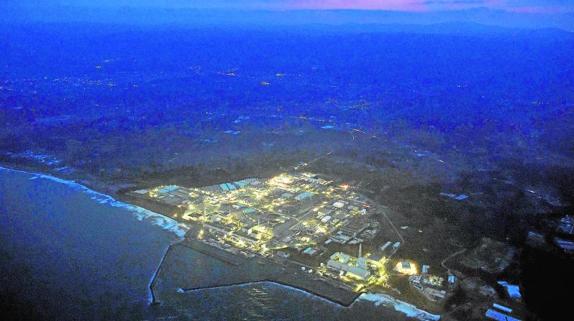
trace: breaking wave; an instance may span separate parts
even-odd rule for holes
[[[31,175],[30,180],[41,179],[45,179],[66,185],[75,190],[80,191],[90,196],[90,198],[100,204],[106,204],[113,207],[125,209],[132,213],[137,220],[141,221],[145,221],[173,233],[182,239],[189,228],[186,224],[180,223],[168,217],[134,205],[129,204],[119,201],[108,195],[97,192],[85,186],[74,181],[66,180],[45,174],[35,173],[7,168],[0,166],[0,170],[19,172]]]
[[[411,318],[415,318],[422,321],[436,321],[440,320],[440,315],[435,315],[428,312],[420,309],[413,305],[396,299],[389,295],[380,293],[364,293],[359,296],[358,300],[361,300],[373,302],[377,306],[381,305],[394,308],[395,311],[400,312]]]

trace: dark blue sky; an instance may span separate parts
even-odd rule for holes
[[[574,1],[566,0],[1,0],[0,5],[0,22],[17,19],[24,20],[63,20],[68,19],[83,20],[118,20],[117,10],[131,10],[130,22],[136,21],[138,10],[146,10],[145,22],[167,22],[172,18],[190,23],[197,22],[196,17],[181,17],[183,13],[195,8],[201,11],[220,12],[209,21],[219,21],[228,23],[252,21],[261,24],[276,22],[281,23],[340,23],[422,24],[460,21],[512,27],[544,28],[555,27],[574,31]],[[223,12],[242,12],[240,16],[231,14],[227,16],[219,14]],[[272,12],[267,18],[261,16],[260,12]],[[112,14],[107,17],[105,11]],[[168,10],[171,16],[165,16]],[[277,12],[283,13],[278,17]]]
[[[310,9],[320,10],[333,9],[391,10],[396,11],[412,11],[421,12],[451,10],[460,10],[478,8],[484,8],[521,13],[555,13],[574,12],[574,1],[562,0],[98,0],[46,0],[42,1],[34,0],[19,0],[18,3],[43,4],[49,3],[63,5],[100,6],[129,6],[140,7],[145,6],[169,8],[187,7],[192,8],[274,9],[283,10]]]

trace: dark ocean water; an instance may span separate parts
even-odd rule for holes
[[[150,224],[141,223],[129,210],[99,203],[89,194],[75,187],[45,178],[32,179],[35,175],[4,170],[0,170],[0,235],[3,284],[2,295],[14,298],[17,310],[26,309],[27,316],[37,317],[38,315],[63,319],[110,319],[129,316],[145,307],[149,301],[148,284],[166,247],[178,237],[171,232]]]
[[[78,184],[44,176],[0,168],[0,268],[2,309],[9,312],[14,319],[71,320],[150,320],[154,319],[225,320],[351,320],[359,316],[363,319],[403,320],[403,315],[365,300],[358,301],[350,308],[345,308],[302,291],[270,283],[264,283],[187,292],[189,307],[175,310],[166,306],[149,306],[149,284],[168,245],[179,238],[185,230],[173,222],[151,212],[118,202],[105,195],[94,192]],[[215,279],[225,266],[218,261],[198,253],[192,253],[197,266],[196,272]]]

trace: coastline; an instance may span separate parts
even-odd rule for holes
[[[0,171],[0,218],[3,260],[0,266],[4,276],[9,276],[5,281],[1,293],[6,299],[4,305],[13,302],[20,307],[15,313],[29,314],[30,309],[49,319],[71,320],[84,319],[128,319],[132,317],[163,313],[165,309],[152,309],[149,305],[150,294],[148,284],[166,248],[179,237],[168,226],[160,227],[157,220],[139,220],[135,217],[141,214],[122,207],[115,207],[108,204],[110,200],[89,192],[77,185],[54,178],[46,178],[38,174],[2,167]]]
[[[121,201],[118,192],[111,192],[116,198],[107,194],[110,190],[96,185],[103,185],[102,182],[91,183],[83,179],[76,181],[69,177],[63,178],[56,176],[53,171],[40,169],[36,167],[20,164],[0,162],[0,170],[11,171],[31,175],[30,179],[46,179],[63,184],[87,194],[98,203],[127,209],[140,221],[146,220],[159,227],[177,235],[180,240],[169,245],[164,254],[149,284],[150,292],[150,305],[159,303],[153,290],[154,284],[161,273],[166,257],[170,254],[173,247],[181,244],[189,228],[186,224],[178,222],[162,214],[151,211],[142,207]],[[388,294],[378,293],[355,293],[352,299],[338,299],[305,285],[305,282],[296,282],[289,273],[283,273],[283,277],[271,278],[265,278],[258,280],[184,289],[183,292],[201,289],[234,286],[243,286],[265,282],[270,282],[294,290],[306,293],[344,307],[350,307],[359,301],[370,301],[376,306],[383,305],[407,316],[416,318],[420,320],[439,320],[441,317],[417,308],[413,305],[396,299]],[[219,257],[210,253],[213,249],[220,250],[195,240],[209,249],[198,250],[196,245],[189,248],[200,253],[221,261]]]
[[[138,221],[142,221],[147,220],[152,224],[176,234],[181,240],[189,228],[186,224],[178,222],[166,216],[132,204],[126,203],[111,196],[76,181],[57,177],[52,175],[52,173],[45,173],[33,171],[29,171],[24,169],[6,167],[0,163],[0,170],[6,170],[31,175],[30,179],[32,180],[40,178],[46,179],[66,185],[74,189],[79,190],[91,196],[92,199],[101,204],[107,204],[113,207],[124,208],[131,212]]]

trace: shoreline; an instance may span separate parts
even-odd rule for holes
[[[90,196],[92,199],[100,204],[107,204],[113,207],[123,208],[131,212],[135,219],[139,221],[146,221],[176,235],[178,238],[182,239],[189,228],[186,224],[179,222],[165,215],[147,209],[139,206],[124,202],[120,199],[97,190],[74,180],[54,176],[50,173],[35,172],[29,171],[19,168],[6,167],[0,163],[0,170],[10,171],[30,175],[30,180],[42,178],[63,184],[75,189],[83,192]]]
[[[23,164],[20,162],[12,161],[8,161],[5,159],[0,158],[0,168],[4,168],[8,170],[16,171],[34,175],[43,175],[50,176],[57,179],[65,181],[69,181],[83,186],[98,193],[113,197],[119,197],[120,194],[112,189],[104,182],[93,178],[92,180],[80,177],[75,178],[70,175],[59,175],[56,169],[42,165],[36,164],[35,165],[29,164]]]
[[[57,176],[51,171],[41,169],[37,167],[0,161],[0,170],[15,172],[31,175],[30,179],[42,178],[70,186],[87,194],[94,200],[101,204],[107,204],[111,206],[125,208],[134,214],[135,218],[141,221],[150,219],[157,221],[151,223],[175,234],[180,240],[169,245],[161,259],[156,270],[153,275],[149,284],[151,304],[160,304],[153,289],[155,283],[160,274],[166,258],[170,254],[172,247],[188,243],[185,236],[190,227],[185,224],[178,222],[163,214],[154,212],[145,208],[122,201],[117,192],[113,192],[108,196],[106,189],[95,187],[82,178],[79,182],[68,177],[62,178]],[[214,288],[222,288],[230,286],[240,286],[263,283],[271,283],[294,290],[303,292],[343,307],[351,307],[358,301],[371,301],[377,306],[381,304],[369,299],[369,295],[387,298],[384,305],[410,317],[415,317],[421,320],[439,320],[441,317],[420,309],[410,303],[401,301],[388,294],[382,293],[358,293],[354,295],[352,300],[341,300],[312,289],[306,286],[294,284],[299,282],[291,282],[272,278],[270,279],[264,278],[259,280],[244,282],[238,282],[234,284],[222,284],[213,286],[183,289],[184,292]],[[201,243],[210,250],[196,250],[197,246],[185,246],[199,253],[220,261],[223,259],[209,252],[215,250],[224,251],[196,240],[189,240]],[[408,313],[401,310],[400,305],[409,307]],[[333,286],[320,280],[311,280],[315,282],[321,282],[328,286]],[[418,315],[431,316],[430,318],[419,318]]]

